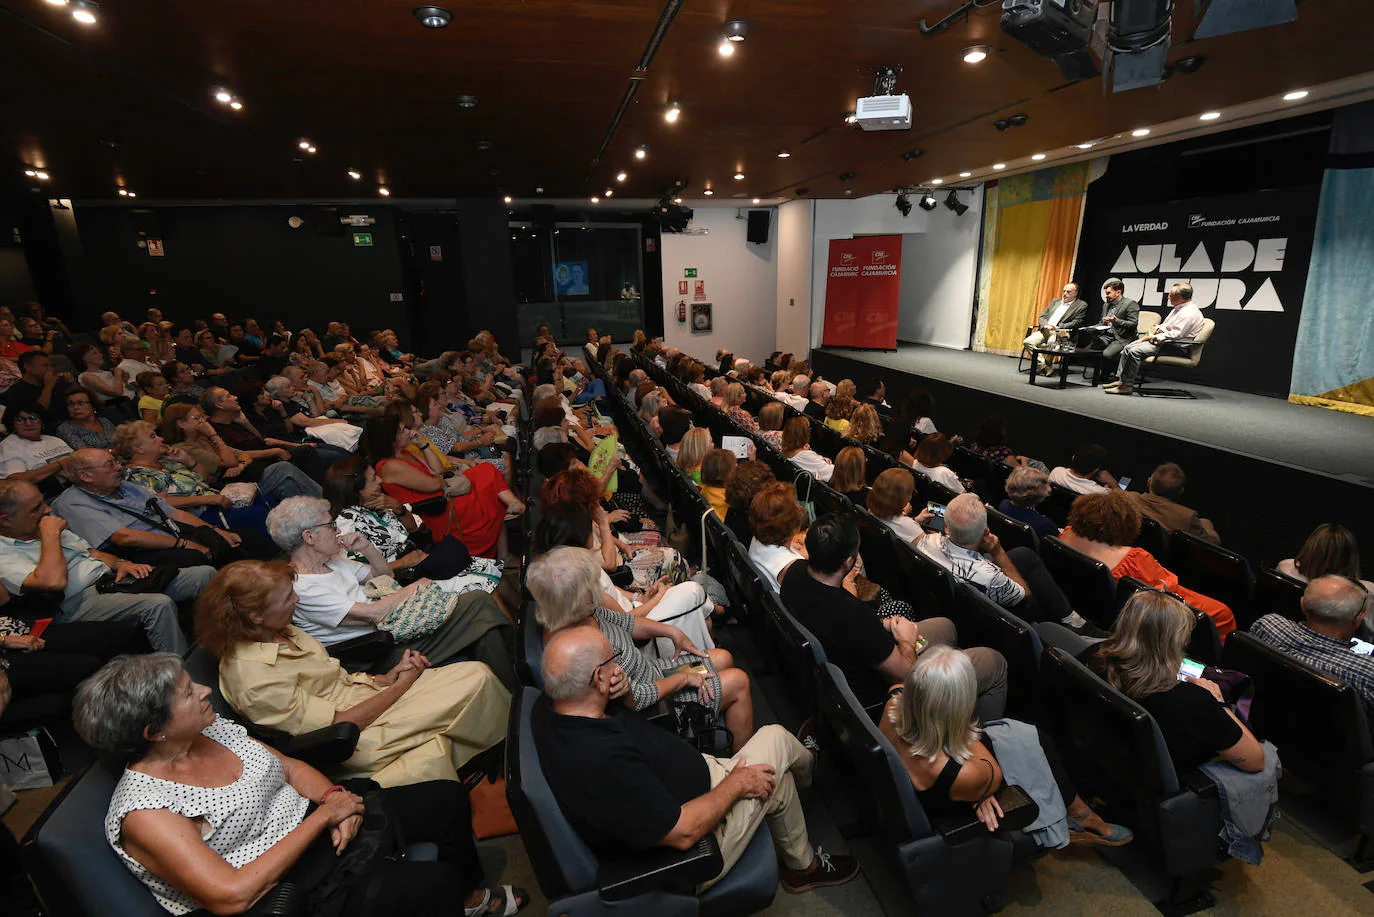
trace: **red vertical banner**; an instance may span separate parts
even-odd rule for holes
[[[822,345],[878,349],[896,349],[902,236],[888,235],[830,241]]]

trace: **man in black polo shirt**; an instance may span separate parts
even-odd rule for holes
[[[42,351],[30,350],[20,355],[17,362],[22,377],[5,392],[4,403],[11,405],[34,403],[42,410],[44,419],[51,429],[67,419],[65,395],[74,384],[69,373],[58,373],[53,370],[51,357]]]
[[[807,562],[791,563],[781,579],[780,596],[784,605],[821,643],[830,661],[843,671],[856,699],[877,718],[891,686],[903,682],[921,650],[933,643],[957,645],[957,635],[953,622],[946,618],[928,618],[918,624],[898,616],[879,618],[873,609],[844,588],[857,569],[860,536],[851,518],[832,513],[822,517],[806,533]],[[962,651],[972,660],[978,679],[977,713],[982,720],[999,719],[1005,709],[1007,664],[999,652],[982,646]]]
[[[796,738],[776,724],[760,728],[733,759],[704,756],[677,736],[652,724],[611,698],[624,680],[609,640],[595,627],[570,627],[556,633],[545,649],[542,664],[546,695],[536,706],[531,727],[547,782],[572,826],[596,853],[613,858],[661,846],[687,851],[709,831],[717,838],[724,864],[721,873],[700,888],[705,889],[721,879],[737,862],[761,822],[766,819],[781,860],[781,883],[792,893],[846,882],[859,872],[855,859],[812,850],[796,786],[810,782],[814,759]]]

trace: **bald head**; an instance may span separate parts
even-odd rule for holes
[[[809,399],[823,405],[830,399],[830,389],[823,381],[813,382],[808,388]]]
[[[597,679],[598,668],[614,654],[609,640],[596,627],[567,627],[556,632],[545,646],[541,667],[546,693],[556,708],[589,702],[599,697],[603,710],[609,690],[602,691],[608,684],[608,679]]]
[[[1306,588],[1301,603],[1304,614],[1313,629],[1344,641],[1357,632],[1363,619],[1369,595],[1362,584],[1341,575],[1327,575],[1312,580]]]

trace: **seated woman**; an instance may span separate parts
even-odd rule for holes
[[[1327,575],[1341,575],[1363,584],[1367,591],[1374,592],[1374,582],[1361,579],[1359,547],[1354,535],[1348,528],[1337,524],[1327,523],[1318,526],[1309,536],[1295,557],[1281,560],[1276,568],[1277,572],[1305,582]]]
[[[605,606],[672,625],[683,631],[694,645],[709,650],[715,647],[710,628],[710,621],[715,608],[701,585],[690,581],[671,584],[662,576],[645,589],[617,587],[604,569],[599,569],[599,579]],[[595,521],[582,505],[564,503],[550,508],[542,514],[534,539],[534,553],[542,554],[556,547],[568,546],[588,549],[596,553],[594,534],[604,515]],[[669,640],[658,639],[656,648],[661,658],[668,659],[676,653]]]
[[[882,422],[875,408],[868,404],[861,404],[856,406],[850,417],[848,429],[842,432],[849,438],[861,443],[876,443],[882,438],[884,430]]]
[[[247,910],[279,882],[290,882],[308,895],[332,875],[341,855],[363,826],[364,800],[302,761],[288,758],[249,737],[245,728],[215,714],[208,700],[212,689],[194,683],[174,654],[157,654],[116,658],[80,687],[74,707],[75,729],[91,747],[120,753],[127,761],[104,820],[106,838],[123,863],[169,913],[237,914]],[[472,832],[467,791],[457,782],[420,783],[382,791],[385,807],[408,842],[431,841],[439,848],[437,863],[379,859],[372,882],[345,881],[340,896],[309,912],[320,917],[338,908],[349,914],[382,915],[401,905],[413,913],[435,913],[461,899],[465,917],[516,913],[529,899],[521,889],[482,889],[483,874]],[[415,684],[414,668],[396,677],[398,684]]]
[[[1026,465],[1013,470],[1007,479],[1005,489],[1008,496],[999,506],[999,511],[1012,518],[1026,523],[1040,538],[1060,534],[1059,526],[1050,518],[1037,511],[1036,507],[1050,495],[1051,489],[1047,472]]]
[[[953,452],[951,440],[943,434],[936,433],[926,436],[918,445],[911,465],[915,470],[924,474],[957,493],[964,493],[964,488],[956,473],[945,464]]]
[[[1135,504],[1122,492],[1114,490],[1100,494],[1086,494],[1074,499],[1067,524],[1060,537],[1068,545],[1104,563],[1116,580],[1129,575],[1153,587],[1165,589],[1212,618],[1223,641],[1237,626],[1230,608],[1221,602],[1180,585],[1178,577],[1164,567],[1145,549],[1133,546],[1139,534],[1141,516]]]
[[[185,455],[184,463],[205,480],[221,487],[239,481],[256,482],[261,494],[270,502],[277,502],[292,496],[320,496],[320,486],[303,471],[289,461],[290,453],[284,449],[270,449],[260,452],[233,449],[227,445],[199,405],[171,404],[165,407],[159,432],[165,443],[178,448]]]
[[[815,476],[817,480],[828,482],[833,472],[833,465],[830,460],[820,455],[810,448],[810,420],[805,417],[792,417],[785,425],[780,447],[782,454],[799,468]]]
[[[719,375],[711,379],[708,387],[711,393],[710,403],[715,407],[720,409],[724,409],[724,401],[725,391],[730,383],[730,379],[723,375]]]
[[[391,575],[391,568],[377,547],[356,531],[340,536],[332,519],[328,500],[297,496],[282,502],[268,514],[268,528],[278,547],[290,553],[296,602],[293,620],[302,631],[326,646],[375,633],[391,612],[432,582],[423,577],[382,598],[370,598],[363,588],[372,578]],[[387,664],[398,662],[406,651],[415,651],[441,665],[462,655],[484,663],[512,691],[518,683],[512,662],[513,623],[483,589],[462,593],[450,615],[430,633],[396,643]],[[350,559],[344,552],[362,556],[366,564]]]
[[[292,566],[282,562],[244,561],[230,564],[216,574],[197,601],[195,631],[198,643],[219,659],[220,687],[228,704],[258,726],[297,735],[340,722],[354,722],[362,731],[354,755],[330,770],[335,777],[370,777],[386,787],[438,779],[456,781],[458,772],[470,759],[504,741],[511,694],[487,665],[474,661],[434,667],[424,655],[408,649],[386,675],[349,674],[322,644],[292,622],[297,603]]]
[[[462,415],[448,411],[442,387],[436,382],[426,382],[417,389],[415,407],[421,419],[420,433],[426,437],[443,453],[471,460],[488,462],[505,473],[507,465],[505,455],[497,445],[499,433],[501,442],[505,441],[505,434],[497,428],[478,429],[469,425]]]
[[[1141,705],[1157,722],[1177,771],[1188,772],[1217,757],[1247,772],[1257,772],[1264,767],[1264,748],[1224,702],[1219,686],[1207,679],[1190,677],[1180,682],[1179,672],[1196,618],[1190,609],[1177,599],[1159,590],[1139,590],[1125,602],[1109,638],[1087,649],[1079,659],[1112,686]]]
[[[362,451],[379,475],[384,493],[403,503],[410,504],[435,539],[440,541],[450,533],[463,542],[474,556],[503,557],[508,555],[504,522],[507,512],[524,512],[525,506],[508,487],[505,478],[491,465],[479,464],[451,478],[440,477],[426,464],[405,453],[414,436],[396,415],[369,418],[364,428],[360,444]]]
[[[134,393],[131,380],[127,378],[125,370],[116,363],[110,365],[114,368],[106,369],[106,356],[98,345],[84,341],[73,346],[68,354],[78,373],[77,381],[80,386],[95,393],[104,401],[119,399],[129,399]]]
[[[744,409],[743,405],[747,399],[747,394],[743,385],[738,382],[731,382],[727,381],[722,402],[723,409],[728,417],[746,431],[752,433],[759,429],[758,421]]]
[[[84,448],[109,448],[115,429],[114,424],[107,418],[95,413],[97,403],[96,396],[83,387],[76,386],[67,389],[64,395],[68,419],[57,426],[56,435],[74,449]]]
[[[694,483],[699,485],[701,478],[701,465],[706,456],[715,446],[709,428],[695,427],[688,431],[680,443],[676,459],[676,466]]]
[[[1006,444],[1007,434],[1005,422],[1001,414],[994,413],[986,416],[975,433],[975,441],[970,448],[994,461],[1000,462],[1014,468],[1025,466],[1030,462],[1025,456],[1018,455]]]
[[[167,380],[160,372],[147,371],[137,374],[136,387],[138,394],[137,407],[140,419],[152,425],[160,423],[165,400],[170,390]]]
[[[755,495],[769,484],[776,482],[776,477],[770,466],[760,460],[740,461],[727,477],[725,483],[725,494],[727,510],[722,520],[741,545],[748,546],[753,537],[749,515],[750,505]]]
[[[837,395],[830,399],[825,408],[825,425],[846,436],[850,425],[850,418],[856,407],[854,399],[850,396]]]
[[[862,448],[854,446],[844,447],[837,455],[834,464],[834,470],[828,483],[838,492],[850,499],[857,506],[865,506],[869,489],[866,483],[866,457]]]
[[[867,499],[867,509],[891,530],[904,542],[914,547],[925,535],[920,523],[932,520],[935,516],[923,508],[914,519],[910,514],[912,508],[911,500],[915,490],[915,482],[910,472],[902,468],[891,468],[880,473],[874,482]]]
[[[724,449],[713,449],[706,455],[701,464],[699,488],[701,493],[718,517],[723,521],[728,511],[725,486],[726,480],[738,465],[738,458],[734,452]]]
[[[770,401],[759,409],[757,426],[761,437],[767,444],[777,449],[781,448],[785,415],[783,403],[776,401]]]
[[[712,396],[711,389],[705,384],[705,367],[701,364],[694,361],[685,369],[682,378],[687,384],[687,388],[705,401],[709,402]]]
[[[754,733],[753,708],[748,675],[734,665],[730,652],[718,648],[703,652],[678,627],[604,607],[595,554],[585,549],[568,546],[555,548],[533,560],[527,573],[526,585],[536,602],[536,616],[547,641],[554,633],[569,627],[598,627],[616,651],[616,660],[629,682],[623,701],[634,710],[643,710],[666,698],[675,708],[694,701],[705,706],[729,729],[738,748]],[[672,660],[663,659],[637,648],[636,641],[666,637],[678,652]],[[684,663],[694,667],[668,675],[669,669]],[[704,674],[694,664],[704,667]]]
[[[246,531],[256,534],[242,545],[250,556],[271,556],[277,553],[262,543],[267,533],[266,518],[270,507],[259,492],[249,506],[235,507],[232,500],[211,486],[192,468],[193,460],[178,448],[168,446],[152,425],[141,420],[119,425],[112,438],[111,451],[125,466],[125,479],[164,498],[174,507],[194,514],[215,525],[234,530],[243,537]]]
[[[750,503],[749,514],[752,536],[748,549],[748,556],[763,573],[766,584],[777,594],[782,573],[793,561],[804,559],[799,542],[806,515],[798,501],[794,485],[790,483],[775,482],[760,489]]]
[[[970,808],[989,831],[996,831],[1002,813],[995,797],[1003,782],[1003,772],[975,717],[977,685],[974,667],[968,656],[948,646],[936,645],[920,655],[902,685],[895,688],[878,726],[897,750],[927,815],[958,814]],[[1071,844],[1124,845],[1134,839],[1130,829],[1104,822],[1079,795],[1043,730],[1036,729],[1046,761],[1067,811]]]

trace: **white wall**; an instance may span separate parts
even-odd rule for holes
[[[749,210],[696,208],[691,228],[709,230],[707,235],[662,234],[662,254],[665,343],[708,362],[719,347],[761,364],[773,352],[776,328],[774,318],[778,278],[776,261],[777,213],[771,208],[753,208],[770,210],[769,242],[757,245],[746,242],[747,220],[741,216]],[[706,301],[713,303],[713,330],[707,334],[690,332],[694,281],[683,277],[685,268],[698,268],[697,279],[705,281]],[[688,305],[688,322],[677,322],[677,303],[685,298]],[[687,279],[688,292],[685,297],[679,294],[679,282]]]
[[[964,350],[969,344],[977,271],[978,249],[983,206],[983,195],[981,185],[976,193],[959,195],[970,208],[962,217],[942,205],[928,214],[925,233],[904,235],[898,325],[898,339]]]
[[[805,355],[809,349],[809,327],[812,304],[811,290],[812,276],[812,236],[814,221],[814,201],[800,200],[783,204],[777,208],[777,287],[775,345],[771,349]]]

